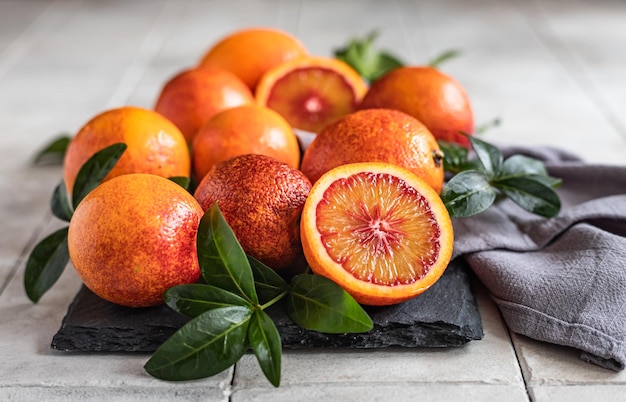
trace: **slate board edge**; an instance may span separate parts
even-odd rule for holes
[[[464,266],[454,268],[455,273],[461,276],[467,289],[464,295],[463,308],[468,310],[473,322],[461,326],[443,322],[422,322],[404,326],[396,325],[395,332],[375,321],[375,328],[367,334],[324,334],[303,329],[288,321],[278,312],[279,319],[277,325],[285,349],[313,349],[356,348],[360,349],[394,347],[452,347],[461,346],[472,340],[480,340],[483,336],[482,323],[475,299],[470,289],[469,274],[467,270],[461,270]],[[164,306],[154,308],[149,314],[163,314],[167,318],[164,324],[153,324],[138,328],[96,327],[70,324],[71,318],[79,304],[84,302],[84,297],[91,298],[98,303],[106,303],[83,287],[70,305],[59,330],[52,339],[51,349],[64,352],[151,352],[188,320]]]

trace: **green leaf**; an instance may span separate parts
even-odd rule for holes
[[[63,272],[69,261],[69,253],[67,240],[68,228],[66,227],[49,235],[36,245],[30,255],[26,264],[24,280],[24,285],[26,293],[30,300],[36,303],[54,284]]]
[[[513,155],[505,160],[502,166],[501,175],[502,177],[511,176],[520,176],[533,174],[536,175],[547,175],[547,172],[544,163],[540,160],[523,155]]]
[[[499,149],[493,145],[472,136],[468,135],[471,144],[475,152],[485,171],[490,178],[498,174],[501,170],[503,162],[503,156]]]
[[[288,299],[287,312],[292,321],[303,328],[326,333],[348,333],[367,332],[373,328],[372,320],[357,302],[337,284],[322,276],[310,274],[301,274],[294,277],[291,281]]]
[[[260,309],[254,311],[248,327],[248,339],[254,352],[260,366],[267,379],[276,387],[280,386],[282,346],[279,333],[272,319],[262,310]]]
[[[54,190],[50,203],[51,210],[54,216],[64,221],[69,222],[73,214],[65,184],[65,183],[62,179],[61,181]]]
[[[116,143],[101,150],[96,153],[82,166],[77,175],[72,192],[72,206],[75,209],[85,196],[100,184],[100,183],[113,168],[124,152],[127,147],[125,143]]]
[[[333,51],[336,58],[345,62],[357,71],[365,80],[370,82],[374,81],[392,69],[405,65],[401,60],[387,52],[375,50],[373,44],[378,36],[378,31],[372,31],[364,39],[353,38],[346,47]]]
[[[466,217],[475,215],[485,210],[492,205],[496,197],[496,192],[489,182],[489,178],[482,172],[472,170],[468,170],[460,173],[451,178],[445,185],[441,193],[441,198],[452,217]]]
[[[546,175],[532,175],[528,176],[533,178],[532,179],[541,183],[548,187],[554,188],[558,188],[562,183],[561,179]]]
[[[144,366],[145,370],[154,377],[165,380],[176,381],[191,380],[209,377],[219,373],[235,364],[248,349],[247,331],[252,312],[249,307],[239,306],[230,306],[207,311],[191,320],[176,332],[161,345]]]
[[[200,222],[197,241],[198,259],[203,278],[208,283],[241,296],[255,306],[259,302],[254,285],[254,278],[250,264],[246,255],[232,230],[224,218],[216,201],[206,212]]]
[[[173,176],[168,179],[176,183],[182,187],[186,190],[188,190],[191,182],[190,178],[185,176]]]
[[[461,55],[461,51],[456,49],[451,49],[446,51],[445,51],[440,54],[427,63],[427,65],[434,68],[438,68],[444,63]]]
[[[259,303],[264,304],[277,297],[288,289],[288,284],[278,273],[258,260],[253,257],[248,255],[248,257],[253,273],[256,291],[259,299]]]
[[[249,302],[237,295],[214,286],[203,284],[185,284],[172,287],[164,293],[164,299],[166,304],[175,311],[190,317],[195,317],[209,310],[236,305],[237,306],[245,306],[252,307]]]
[[[67,148],[72,138],[68,135],[63,135],[56,138],[49,143],[35,155],[33,163],[37,165],[46,164],[62,164]]]
[[[395,56],[388,53],[380,52],[377,56],[368,75],[368,81],[372,82],[376,80],[388,72],[396,68],[404,66],[404,62]]]
[[[469,159],[469,149],[459,144],[445,141],[438,141],[438,144],[444,156],[444,171],[454,174],[467,170],[478,169],[482,167],[479,161]]]
[[[559,198],[555,191],[549,186],[545,185],[542,179],[538,179],[538,176],[525,176],[521,177],[512,177],[498,180],[493,183],[494,186],[522,208],[532,213],[546,217],[553,217],[557,215],[561,206]]]

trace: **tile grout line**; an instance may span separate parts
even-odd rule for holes
[[[394,0],[393,5],[394,3],[395,13],[397,18],[398,18],[403,36],[408,48],[410,53],[409,56],[409,60],[411,60],[410,64],[417,63],[417,57],[416,52],[410,40],[410,37],[407,26],[405,22],[399,7],[397,0]],[[423,27],[422,18],[421,14],[419,11],[419,7],[417,7],[417,12],[418,18],[420,21],[419,27]],[[427,36],[424,31],[424,36]]]
[[[609,104],[598,90],[592,78],[589,77],[586,68],[567,43],[551,30],[549,26],[549,21],[545,14],[541,8],[540,3],[535,0],[531,6],[535,8],[532,19],[528,14],[528,12],[522,11],[518,8],[518,12],[522,15],[539,41],[557,61],[561,66],[573,80],[600,114],[617,133],[621,138],[626,140],[626,126],[616,116]],[[540,20],[534,23],[533,19]]]
[[[37,243],[37,241],[41,236],[44,230],[48,226],[53,216],[47,211],[35,229],[30,237],[29,237],[10,270],[10,271],[5,280],[4,283],[0,284],[0,297],[2,295],[13,279],[22,265],[28,258],[28,254],[34,247]]]
[[[506,329],[509,340],[514,352],[515,357],[519,371],[521,375],[524,386],[525,391],[529,402],[533,402],[534,400],[532,396],[531,391],[529,387],[529,379],[527,378],[527,374],[522,364],[521,354],[518,351],[517,345],[513,340],[512,332],[504,320],[504,318],[498,308],[498,312]]]

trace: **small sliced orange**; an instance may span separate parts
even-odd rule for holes
[[[265,73],[261,79],[256,89],[256,98],[258,103],[273,109],[282,115],[294,128],[315,133],[347,114],[355,111],[367,89],[366,83],[357,72],[339,59],[307,56],[291,60],[281,64]]]
[[[424,181],[406,169],[389,163],[378,162],[374,163],[357,163],[340,166],[324,174],[313,186],[304,206],[301,221],[301,238],[306,259],[313,272],[325,276],[340,285],[360,303],[368,305],[386,305],[399,303],[410,299],[424,292],[438,280],[444,272],[451,258],[453,246],[453,230],[450,217],[438,194]]]

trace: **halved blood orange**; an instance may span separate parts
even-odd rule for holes
[[[313,186],[304,206],[301,221],[301,238],[306,259],[313,272],[324,276],[339,284],[361,304],[372,305],[386,305],[399,303],[410,299],[424,292],[441,277],[449,263],[453,247],[453,231],[450,217],[438,194],[424,181],[406,169],[389,163],[378,162],[348,164],[334,168],[322,176]]]
[[[316,133],[329,124],[349,113],[355,111],[367,89],[366,83],[354,69],[339,59],[308,56],[294,59],[281,64],[265,73],[261,79],[256,89],[256,98],[258,103],[273,109],[282,115],[294,128]]]

